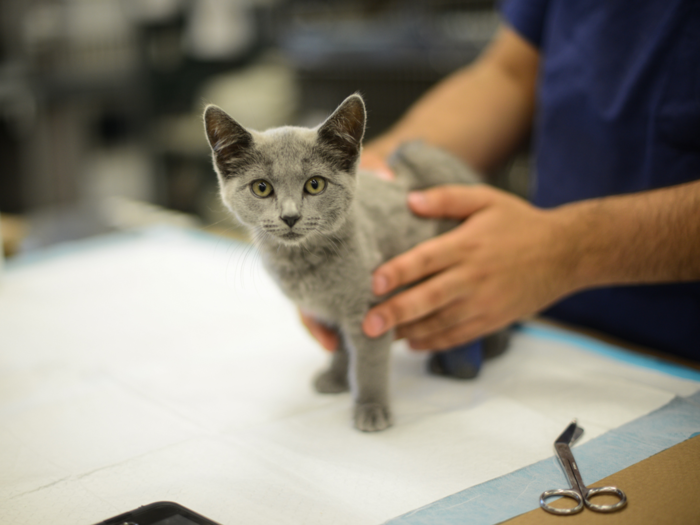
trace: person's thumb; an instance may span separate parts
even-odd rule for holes
[[[421,191],[411,192],[408,196],[408,203],[411,210],[418,215],[427,217],[440,218],[463,219],[492,204],[496,196],[496,190],[483,184],[476,185],[448,185],[440,186]]]

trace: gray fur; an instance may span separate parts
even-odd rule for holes
[[[283,127],[261,132],[246,130],[217,107],[209,105],[205,111],[205,127],[212,150],[214,167],[218,175],[223,202],[250,231],[267,269],[288,297],[341,334],[341,348],[334,354],[330,368],[316,379],[315,386],[319,392],[330,393],[351,390],[355,404],[354,425],[365,432],[383,430],[392,424],[388,395],[389,356],[393,333],[373,339],[363,333],[361,323],[368,310],[383,299],[373,295],[371,285],[372,273],[380,264],[420,243],[455,226],[456,222],[418,218],[406,206],[407,191],[448,183],[477,184],[480,178],[463,164],[445,152],[418,142],[404,144],[389,161],[398,177],[394,182],[380,180],[370,173],[357,170],[365,124],[364,104],[360,95],[352,95],[322,124],[315,128]],[[312,177],[323,177],[327,182],[324,191],[314,196],[304,191],[304,185]],[[273,193],[264,199],[253,194],[250,183],[261,179],[273,185]]]

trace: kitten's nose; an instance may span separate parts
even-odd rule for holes
[[[301,217],[298,215],[291,215],[289,216],[282,216],[280,217],[291,229]]]

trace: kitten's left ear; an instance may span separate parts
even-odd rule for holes
[[[362,97],[358,94],[353,94],[347,98],[323,124],[319,127],[318,132],[319,141],[330,146],[337,153],[343,169],[350,170],[360,155],[362,140],[365,129],[366,114],[365,107]]]

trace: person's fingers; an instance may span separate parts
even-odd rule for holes
[[[424,242],[383,264],[373,274],[372,286],[374,295],[382,295],[402,286],[407,285],[436,273],[454,264],[460,260],[466,247],[460,232],[456,229]]]
[[[320,343],[323,348],[329,351],[335,351],[339,345],[339,341],[337,333],[323,324],[318,322],[314,317],[299,309],[299,312],[302,323],[313,337]]]
[[[468,290],[470,280],[458,266],[437,274],[427,280],[393,297],[371,309],[368,313],[363,324],[363,328],[366,334],[371,337],[377,337],[392,328],[400,324],[413,321],[447,305],[464,295]]]
[[[446,350],[462,344],[467,341],[473,341],[498,329],[501,326],[491,326],[486,317],[480,316],[465,321],[454,326],[446,330],[435,333],[422,338],[410,338],[408,341],[410,347],[415,350],[426,350],[437,351]]]
[[[402,286],[410,284],[442,270],[458,262],[470,249],[470,239],[464,234],[463,227],[458,227],[444,234],[424,242],[383,264],[373,272],[373,292],[377,295],[382,295]],[[438,187],[419,192],[412,192],[409,196],[409,204],[414,212],[424,216],[463,219],[492,204],[500,195],[498,191],[482,185],[466,186],[452,185]]]
[[[396,176],[383,157],[368,151],[362,152],[359,168],[365,170],[370,171],[378,178],[385,180],[395,180]]]
[[[498,191],[485,185],[444,185],[421,191],[411,192],[408,197],[408,205],[414,213],[422,216],[440,218],[464,219],[484,208],[492,204],[499,195]]]
[[[477,317],[479,315],[469,310],[469,301],[461,298],[429,315],[418,320],[401,325],[396,328],[396,334],[397,338],[415,339],[416,340],[434,335]]]

